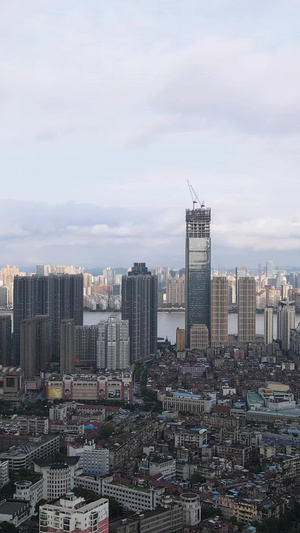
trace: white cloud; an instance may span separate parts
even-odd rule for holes
[[[143,208],[133,211],[124,208],[111,213],[111,209],[101,210],[95,205],[67,204],[56,206],[11,201],[6,211],[0,203],[0,245],[5,262],[21,264],[62,262],[98,266],[109,264],[120,266],[128,266],[134,261],[145,261],[152,266],[163,263],[180,268],[184,263],[185,232],[184,213],[169,207],[165,209],[152,208],[152,212],[145,212]],[[291,213],[290,218],[250,218],[247,213],[238,221],[224,209],[222,222],[212,224],[212,241],[213,263],[221,259],[224,248],[231,257],[231,267],[239,257],[248,256],[250,250],[261,254],[263,262],[270,252],[290,253],[292,259],[294,251],[298,255],[300,247],[300,212]],[[15,212],[20,220],[24,220],[23,224],[8,225],[15,218]],[[45,224],[38,224],[44,212]],[[2,218],[6,219],[7,227],[2,225]]]
[[[2,197],[35,198],[36,202],[3,204],[0,214],[0,237],[3,255],[19,261],[56,261],[55,256],[75,258],[76,251],[90,263],[112,259],[128,263],[136,254],[156,263],[168,258],[179,266],[183,263],[184,243],[184,208],[191,204],[186,183],[189,178],[202,200],[212,207],[213,252],[226,245],[233,253],[299,250],[298,225],[300,90],[300,48],[294,20],[299,10],[296,2],[278,2],[270,12],[271,2],[261,3],[254,14],[252,2],[186,2],[184,8],[176,1],[142,3],[132,0],[121,2],[34,0],[10,2],[1,2],[0,39],[0,121]],[[287,19],[279,18],[284,10]]]

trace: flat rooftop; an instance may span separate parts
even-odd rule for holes
[[[24,501],[20,501],[16,500],[12,501],[8,501],[4,500],[3,502],[0,502],[0,514],[11,515],[15,515],[20,512],[27,507],[29,507],[29,503]]]
[[[258,393],[254,393],[250,392],[249,394],[248,392],[248,401],[252,404],[259,404],[263,403],[263,399]]]

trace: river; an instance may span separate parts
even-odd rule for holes
[[[184,312],[158,312],[158,337],[167,338],[174,344],[176,340],[176,327],[184,328],[185,314]],[[84,311],[84,325],[92,325],[96,324],[101,320],[106,320],[113,312],[94,312]],[[228,319],[228,334],[237,334],[237,314],[229,314]],[[264,334],[264,314],[256,314],[256,334]],[[276,336],[277,326],[277,315],[274,313],[274,333]],[[297,314],[295,322],[296,326],[300,321],[300,314]],[[119,315],[121,313],[114,313]]]

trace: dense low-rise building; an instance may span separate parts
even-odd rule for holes
[[[158,399],[162,401],[163,409],[169,410],[170,409],[174,409],[180,412],[187,412],[195,414],[199,414],[204,412],[209,413],[212,411],[213,404],[215,403],[214,399],[206,395],[195,394],[183,392],[172,392],[174,393],[160,394],[158,395]]]
[[[168,480],[174,478],[176,473],[176,460],[171,456],[164,454],[154,454],[150,456],[149,463],[149,472],[151,476],[156,476],[154,475],[160,474],[162,479]]]
[[[114,399],[131,403],[133,398],[132,375],[130,371],[126,371],[114,374],[102,375],[91,374],[54,376],[45,381],[46,391],[46,398],[50,400],[57,399],[82,400],[90,400],[88,401]]]
[[[6,367],[0,366],[0,398],[7,400],[15,401],[19,399],[24,389],[24,373],[20,367]]]
[[[30,416],[24,416],[19,419],[19,430],[20,434],[26,434],[39,435],[43,434],[45,435],[49,433],[49,419],[45,417],[39,417],[32,415]]]
[[[58,453],[60,448],[59,439],[58,435],[51,435],[43,436],[33,438],[29,438],[17,446],[11,446],[9,450],[0,453],[0,460],[8,461],[10,470],[17,471],[23,468],[27,469],[31,467],[34,461],[41,458],[50,457]]]
[[[34,471],[42,475],[43,479],[43,499],[50,501],[59,498],[67,492],[73,489],[75,474],[79,459],[75,457],[70,458],[66,458],[65,461],[59,462],[54,462],[50,460],[36,460],[34,464]]]
[[[175,503],[167,508],[157,508],[156,510],[148,511],[123,519],[110,522],[110,533],[181,533],[183,528],[183,520],[182,505]]]
[[[0,502],[0,522],[8,522],[14,526],[18,528],[19,525],[26,520],[27,520],[30,515],[30,503],[26,501],[17,500],[9,499],[5,499]]]
[[[83,533],[108,533],[109,529],[109,503],[107,499],[102,498],[90,503],[86,503],[83,497],[77,497],[71,492],[67,492],[65,496],[53,504],[48,504],[41,506],[39,519],[40,533],[59,533],[63,532],[74,533],[79,531]]]
[[[122,506],[135,512],[137,512],[156,509],[160,504],[160,498],[165,492],[165,488],[149,486],[142,483],[131,484],[129,480],[118,479],[113,476],[98,478],[80,475],[75,477],[75,486],[84,488],[88,490],[92,490],[97,493],[103,496],[112,497],[119,502]]]
[[[3,460],[1,461],[0,462],[0,490],[4,486],[9,482],[9,464],[8,460]]]
[[[34,514],[36,505],[43,497],[43,480],[41,479],[33,483],[30,481],[23,480],[21,481],[15,482],[15,492],[13,498],[17,500],[22,500],[30,502],[31,510],[30,515]]]

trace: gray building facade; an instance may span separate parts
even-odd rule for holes
[[[186,239],[185,262],[186,311],[185,316],[186,346],[189,347],[190,337],[190,327],[196,324],[203,324],[208,328],[209,336],[211,331],[211,243],[210,232],[211,212],[210,208],[201,207],[193,210],[186,210]]]
[[[61,332],[60,339],[61,343],[60,348],[60,373],[63,374],[63,373],[70,374],[74,373],[75,367],[75,319],[63,319],[61,322]]]
[[[87,326],[75,326],[75,364],[79,366],[90,367],[96,367],[97,363],[97,351],[98,329],[98,325],[93,325]]]
[[[4,366],[11,363],[11,348],[12,348],[11,344],[12,336],[11,338],[12,330],[12,326],[11,315],[0,315],[0,364]]]
[[[130,352],[130,359],[132,363],[149,359],[150,355],[156,353],[157,349],[157,277],[150,272],[144,263],[134,263],[133,268],[128,273],[122,277],[122,320],[129,320]]]
[[[50,317],[46,315],[38,315],[32,318],[25,319],[21,322],[20,337],[20,364],[24,372],[25,379],[28,379],[40,374],[41,371],[49,368],[50,364],[51,345],[50,344]]]
[[[14,364],[18,364],[20,360],[20,335],[21,321],[27,318],[32,318],[37,315],[46,315],[50,316],[51,355],[53,361],[59,361],[60,339],[60,325],[62,320],[66,318],[74,318],[76,325],[83,325],[83,278],[82,274],[76,275],[58,274],[60,275],[38,276],[15,276],[14,281],[14,307],[13,318],[14,322],[13,343]]]

